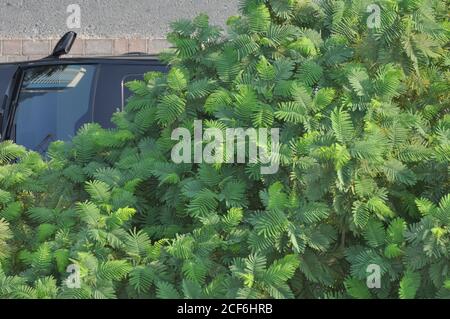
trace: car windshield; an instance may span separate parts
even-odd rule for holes
[[[44,153],[47,149],[50,142],[58,140],[66,141],[71,139],[82,124],[93,120],[90,106],[92,86],[96,67],[92,65],[59,65],[57,66],[47,66],[28,69],[25,73],[23,83],[20,91],[15,119],[15,142],[30,149]]]

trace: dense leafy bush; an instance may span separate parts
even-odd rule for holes
[[[106,130],[94,124],[84,126],[71,143],[56,142],[50,147],[48,161],[11,143],[0,145],[0,262],[0,297],[9,298],[335,298],[419,298],[450,297],[450,210],[449,177],[450,143],[449,88],[448,24],[445,20],[448,9],[441,1],[414,0],[376,1],[381,8],[381,25],[370,30],[367,25],[369,1],[248,0],[239,5],[242,15],[228,19],[228,34],[224,37],[220,29],[209,25],[207,16],[174,23],[168,37],[176,51],[161,55],[173,67],[168,74],[147,73],[145,80],[128,83],[134,94],[124,111],[113,116],[117,129]],[[170,134],[175,127],[192,128],[195,119],[203,120],[206,127],[224,130],[228,127],[280,127],[280,171],[273,175],[260,175],[259,165],[174,164],[169,158],[173,145]],[[64,284],[69,263],[81,266],[82,288],[69,290]],[[381,267],[381,289],[369,289],[366,284],[367,270],[372,263]]]

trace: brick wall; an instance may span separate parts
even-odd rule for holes
[[[168,42],[164,39],[87,39],[77,38],[68,57],[94,56],[111,55],[119,55],[131,52],[142,52],[152,54],[156,54],[169,47]],[[38,40],[22,39],[16,39],[12,40],[6,39],[0,39],[0,62],[11,62],[33,60],[40,59],[51,54],[53,48],[59,39]]]

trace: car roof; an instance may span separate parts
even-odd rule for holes
[[[81,57],[70,57],[56,58],[50,57],[38,60],[12,62],[0,63],[0,65],[16,65],[24,67],[28,66],[43,65],[66,64],[76,63],[99,64],[141,64],[158,65],[165,66],[165,64],[160,61],[156,55],[152,55],[140,53],[129,53],[124,55],[114,56],[103,56]]]

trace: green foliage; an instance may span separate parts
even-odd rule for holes
[[[0,298],[433,298],[449,297],[450,197],[450,132],[447,9],[437,1],[378,2],[382,9],[381,28],[368,29],[365,1],[243,0],[240,5],[241,15],[229,18],[226,33],[209,24],[207,16],[175,22],[167,38],[175,47],[160,56],[172,66],[168,74],[149,72],[143,80],[126,84],[133,93],[124,111],[113,115],[114,129],[104,129],[95,123],[83,126],[71,143],[53,142],[45,159],[10,142],[0,143]],[[170,160],[172,130],[180,126],[192,130],[194,120],[203,120],[206,126],[222,130],[239,127],[280,128],[280,170],[274,175],[261,175],[259,164],[176,165]],[[66,286],[68,265],[80,268],[81,288],[71,289]],[[372,289],[367,286],[368,266],[380,266],[381,289]]]

